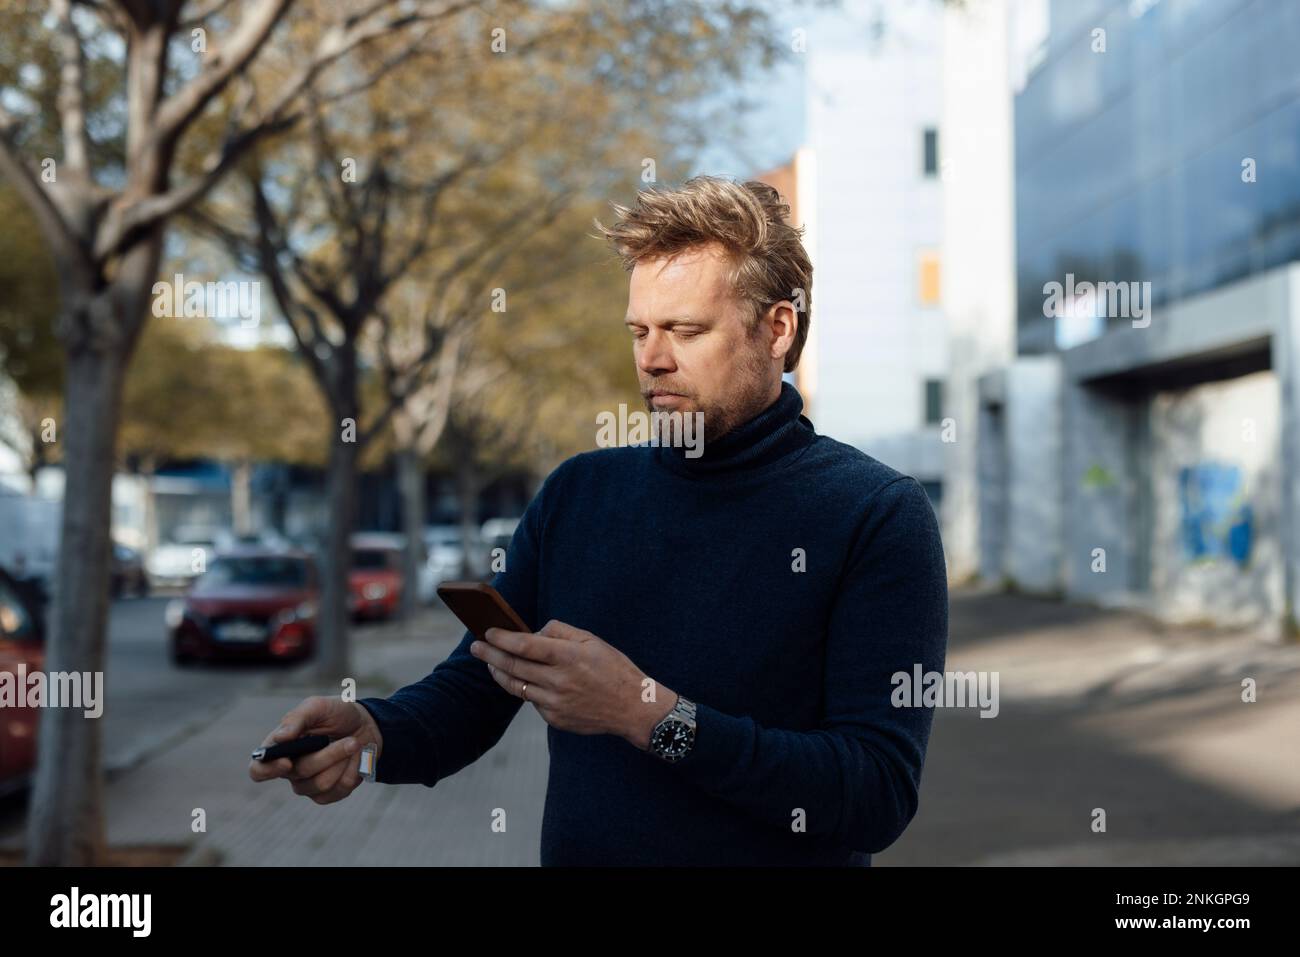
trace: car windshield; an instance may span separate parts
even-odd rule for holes
[[[205,589],[229,585],[276,586],[283,587],[305,586],[307,578],[306,564],[302,559],[282,556],[260,556],[256,557],[222,557],[213,562],[199,581],[198,588]]]
[[[355,549],[353,553],[353,568],[363,570],[380,570],[389,568],[389,552],[379,549]]]

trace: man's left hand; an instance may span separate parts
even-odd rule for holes
[[[486,662],[495,680],[509,693],[531,702],[551,727],[580,734],[617,734],[645,751],[654,726],[673,708],[677,695],[661,686],[656,686],[626,655],[590,632],[553,619],[536,634],[489,628],[483,641],[472,642],[470,652]],[[643,702],[643,695],[656,699]]]

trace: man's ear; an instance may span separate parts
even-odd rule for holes
[[[760,321],[763,327],[772,330],[772,345],[771,349],[772,359],[783,359],[793,347],[798,328],[799,318],[793,303],[788,300],[783,300],[768,307]]]

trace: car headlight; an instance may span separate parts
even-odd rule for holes
[[[384,598],[389,591],[385,585],[378,583],[369,583],[363,587],[363,596],[369,600],[376,600]]]
[[[181,599],[174,599],[169,601],[165,609],[165,621],[168,627],[174,629],[179,627],[184,619],[185,611],[185,602]]]
[[[311,620],[317,613],[317,603],[313,600],[306,600],[295,606],[283,608],[275,617],[273,625],[277,627],[298,621]]]

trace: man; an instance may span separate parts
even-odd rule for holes
[[[900,835],[914,814],[933,711],[891,705],[892,675],[943,670],[947,630],[946,573],[937,522],[920,484],[850,447],[815,433],[796,390],[781,377],[795,368],[809,331],[811,264],[774,188],[699,176],[675,190],[644,190],[611,228],[597,224],[631,273],[627,318],[640,386],[649,411],[703,414],[703,452],[659,441],[577,454],[551,473],[525,513],[493,585],[537,634],[489,630],[483,643],[469,636],[430,675],[388,697],[351,703],[313,697],[288,714],[266,743],[316,732],[340,738],[315,755],[249,770],[256,780],[288,776],[295,792],[325,804],[346,797],[358,784],[356,752],[368,742],[379,747],[377,782],[435,785],[493,748],[525,700],[547,720],[550,763],[541,848],[542,865],[863,865]]]

